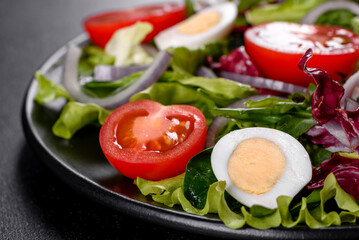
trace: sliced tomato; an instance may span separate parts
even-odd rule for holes
[[[297,66],[299,61],[307,49],[312,48],[314,52],[314,56],[308,63],[308,67],[313,67],[323,69],[330,73],[334,80],[340,81],[352,72],[359,58],[359,37],[349,30],[340,27],[312,25],[304,25],[292,23],[280,22],[273,22],[256,26],[249,29],[245,32],[245,48],[254,63],[265,77],[307,87],[313,80],[305,75]]]
[[[186,10],[184,5],[172,3],[165,3],[167,4],[162,4],[140,7],[124,10],[106,12],[94,15],[84,20],[83,25],[90,38],[93,43],[103,48],[110,39],[115,31],[121,28],[129,26],[138,21],[143,21],[151,23],[153,26],[153,31],[146,36],[144,43],[151,41],[159,32],[178,23],[186,18]]]
[[[114,111],[106,120],[101,129],[99,138],[101,147],[106,157],[113,167],[123,175],[133,179],[139,177],[150,180],[159,180],[175,176],[184,172],[188,161],[203,149],[206,138],[206,119],[200,110],[192,106],[186,105],[180,105],[164,106],[159,103],[149,100],[138,100],[121,106]]]

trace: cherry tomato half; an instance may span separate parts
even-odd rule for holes
[[[312,48],[314,52],[314,56],[308,63],[308,67],[313,67],[323,69],[330,73],[333,79],[340,81],[346,76],[351,74],[359,58],[359,37],[351,31],[340,27],[312,25],[304,25],[292,23],[280,22],[273,22],[256,26],[249,29],[245,32],[245,48],[254,63],[265,77],[307,87],[313,80],[306,76],[297,66],[299,61],[307,49]]]
[[[150,180],[159,180],[175,176],[184,172],[188,161],[203,149],[206,138],[206,119],[200,110],[192,106],[186,105],[180,105],[164,106],[159,103],[149,100],[137,100],[123,105],[110,114],[101,128],[99,137],[101,147],[106,157],[113,167],[123,175],[133,179],[139,177]]]
[[[83,24],[86,31],[89,35],[91,41],[95,44],[103,48],[110,39],[115,31],[121,28],[129,26],[138,21],[143,21],[151,23],[153,26],[153,31],[146,36],[144,43],[151,41],[155,35],[156,35],[161,31],[178,23],[186,18],[186,13],[185,6],[173,3],[169,3],[165,4],[153,5],[124,10],[101,13],[90,17],[84,20]]]

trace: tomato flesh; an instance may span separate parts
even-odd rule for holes
[[[310,83],[314,83],[313,79],[309,78],[302,71],[298,69],[297,64],[307,49],[312,48],[314,52],[314,56],[308,63],[308,67],[320,68],[328,71],[335,80],[341,81],[343,77],[349,75],[353,70],[359,58],[359,37],[352,32],[343,28],[330,26],[308,25],[302,25],[293,23],[277,22],[273,22],[256,26],[250,29],[245,32],[245,48],[254,63],[265,77],[307,87]]]
[[[193,129],[193,121],[184,117],[164,117],[159,115],[153,116],[154,114],[144,116],[140,115],[131,117],[124,122],[118,125],[116,136],[116,143],[123,148],[136,148],[140,151],[152,151],[163,152],[171,149],[185,141],[192,131]]]
[[[187,105],[182,105],[164,106],[156,102],[148,100],[139,100],[124,105],[115,110],[106,120],[101,129],[100,134],[100,145],[106,157],[113,167],[119,171],[123,175],[133,179],[139,177],[151,180],[158,180],[172,177],[184,172],[188,161],[203,149],[206,137],[206,120],[201,111],[194,107]]]
[[[159,32],[180,22],[186,18],[186,13],[185,6],[173,3],[166,3],[168,4],[150,5],[152,6],[139,7],[131,9],[116,11],[111,11],[94,15],[84,20],[83,25],[90,38],[93,43],[101,47],[105,47],[106,43],[109,41],[113,34],[117,30],[131,25],[139,21],[150,22],[153,26],[153,31],[147,35],[143,42],[144,43],[151,41]]]

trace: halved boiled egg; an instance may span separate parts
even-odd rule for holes
[[[234,2],[226,2],[208,7],[199,12],[182,22],[159,33],[154,39],[156,45],[161,51],[169,47],[186,47],[190,49],[196,49],[209,42],[221,39],[227,36],[231,31],[233,27],[233,24],[237,16],[237,8]]]
[[[246,206],[260,205],[267,208],[273,209],[277,208],[276,198],[282,195],[293,197],[312,179],[312,166],[309,156],[302,144],[290,135],[281,131],[268,128],[254,127],[233,131],[221,138],[216,144],[213,149],[211,157],[211,162],[214,173],[219,181],[226,180],[226,189],[229,194]]]

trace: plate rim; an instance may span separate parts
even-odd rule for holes
[[[222,221],[166,208],[149,204],[120,194],[110,190],[102,186],[78,172],[77,172],[64,162],[48,149],[41,138],[37,133],[32,121],[31,115],[34,104],[31,92],[37,89],[36,81],[33,75],[26,89],[26,93],[22,100],[21,119],[22,125],[26,140],[33,150],[48,167],[63,181],[68,185],[82,194],[98,203],[134,217],[170,228],[192,233],[196,233],[203,236],[217,237],[231,239],[239,238],[266,239],[276,239],[280,238],[291,239],[316,239],[325,237],[327,239],[348,239],[355,238],[359,230],[359,225],[347,226],[334,226],[316,229],[300,228],[287,228],[281,227],[262,230],[246,227],[239,229],[232,229],[224,225]],[[80,45],[84,44],[88,41],[88,37],[86,33],[82,33],[72,39],[55,51],[42,63],[38,69],[43,72],[47,71],[60,59],[65,55],[67,49],[67,45],[71,44]]]

